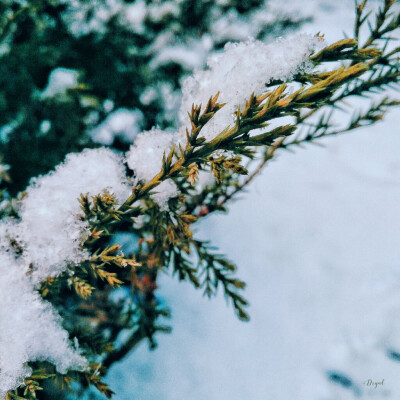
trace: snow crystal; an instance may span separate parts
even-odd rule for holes
[[[182,97],[182,94],[180,90],[174,90],[173,86],[169,83],[165,83],[163,82],[156,86],[162,99],[163,109],[164,107],[163,113],[164,113],[163,117],[172,124],[176,123],[177,116]]]
[[[136,138],[134,143],[126,154],[126,160],[129,167],[135,172],[135,176],[140,180],[143,179],[147,181],[151,180],[154,176],[160,172],[162,164],[162,160],[164,151],[167,155],[173,144],[174,134],[170,132],[154,128],[150,131],[146,131],[139,134]]]
[[[23,383],[23,379],[29,376],[32,371],[24,364],[29,361],[44,360],[52,362],[60,373],[66,373],[68,369],[81,370],[86,367],[86,361],[69,342],[68,333],[61,327],[60,318],[49,302],[43,301],[40,296],[34,289],[26,272],[24,266],[16,262],[14,258],[1,251],[0,256],[0,319],[1,323],[0,336],[0,399],[4,398],[8,390],[13,390]]]
[[[149,181],[160,172],[162,164],[163,153],[168,154],[173,144],[175,137],[173,133],[167,131],[163,131],[159,129],[153,129],[153,130],[140,133],[137,137],[134,143],[126,154],[126,160],[128,165],[135,173],[136,179]],[[170,179],[163,182],[154,189],[155,194],[152,195],[153,200],[157,202],[161,208],[165,209],[169,198],[177,195],[177,189],[175,184]]]
[[[78,71],[70,69],[64,68],[56,68],[50,73],[47,86],[40,95],[44,98],[53,97],[57,95],[61,95],[65,94],[68,89],[76,87],[78,83],[78,79],[79,75]]]
[[[180,112],[181,124],[188,123],[187,112],[191,109],[192,103],[205,105],[210,97],[220,91],[219,101],[226,104],[216,115],[213,119],[209,121],[202,131],[202,135],[210,140],[232,123],[235,110],[245,102],[253,92],[257,94],[265,92],[265,85],[274,80],[288,81],[297,73],[306,71],[312,66],[308,59],[313,50],[318,46],[318,38],[302,33],[295,38],[280,39],[270,44],[266,44],[253,40],[235,44],[230,43],[226,45],[224,52],[210,57],[207,62],[209,69],[204,71],[198,71],[193,76],[186,79],[183,84],[183,97]]]
[[[17,227],[18,235],[17,240],[23,243],[25,259],[34,264],[33,277],[35,282],[39,282],[49,276],[55,276],[65,270],[67,262],[77,263],[86,255],[80,247],[80,242],[88,232],[87,224],[78,217],[80,206],[78,199],[81,193],[93,196],[99,194],[106,189],[115,194],[118,201],[122,202],[129,196],[130,188],[127,184],[123,164],[120,157],[110,150],[102,148],[98,149],[86,150],[81,153],[72,153],[67,156],[65,162],[57,167],[55,171],[41,177],[33,179],[26,192],[26,196],[23,200],[20,214],[21,220]]]
[[[104,145],[111,145],[117,136],[122,141],[128,143],[132,143],[137,134],[140,132],[143,121],[143,115],[140,110],[129,110],[124,108],[120,108],[112,113],[98,126],[90,131],[89,134],[94,142]]]
[[[198,179],[196,183],[195,184],[196,189],[200,192],[206,188],[206,187],[211,186],[214,182],[215,184],[215,178],[211,171],[205,170],[199,170],[198,175]]]
[[[152,198],[159,206],[162,210],[167,210],[168,208],[168,201],[169,199],[178,195],[178,189],[175,183],[170,179],[164,181],[154,189],[154,194],[152,194]]]

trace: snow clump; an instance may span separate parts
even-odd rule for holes
[[[86,368],[88,361],[70,344],[67,331],[62,328],[60,318],[49,302],[43,301],[38,292],[35,291],[23,265],[19,264],[10,254],[0,252],[0,259],[0,315],[1,326],[0,333],[0,399],[5,398],[7,391],[15,389],[23,383],[23,379],[31,375],[31,369],[24,364],[29,361],[38,360],[46,360],[56,365],[58,372],[66,373],[68,369],[81,370]]]
[[[143,132],[138,135],[134,143],[126,154],[126,160],[128,165],[135,173],[136,177],[140,180],[150,181],[156,174],[160,172],[162,165],[162,159],[164,153],[168,154],[173,145],[174,133],[154,128],[152,130]]]
[[[68,89],[72,89],[78,85],[78,81],[79,75],[78,71],[70,69],[60,67],[53,70],[50,74],[48,79],[48,83],[45,89],[41,92],[41,97],[45,98],[49,98],[54,97],[58,95],[65,95]]]
[[[143,132],[138,135],[134,143],[126,154],[126,160],[128,165],[135,173],[137,180],[142,180],[149,181],[161,171],[163,155],[165,153],[167,157],[174,143],[175,136],[173,133],[154,128],[150,131]],[[177,189],[175,183],[170,179],[163,182],[153,190],[157,193],[152,196],[153,200],[156,201],[161,208],[165,209],[167,204],[168,199],[177,195]]]
[[[89,134],[94,142],[103,145],[109,145],[113,144],[115,138],[119,138],[123,142],[128,143],[132,143],[134,139],[140,131],[143,121],[143,115],[141,111],[136,109],[132,110],[122,108],[113,112],[98,126],[90,131]]]
[[[183,83],[183,97],[180,112],[180,122],[189,128],[187,114],[193,103],[206,105],[210,97],[220,92],[219,102],[227,104],[206,124],[201,133],[207,140],[211,140],[233,122],[233,115],[239,106],[243,106],[252,93],[259,94],[264,92],[267,84],[274,80],[289,81],[295,74],[307,71],[313,66],[309,58],[320,42],[320,38],[306,34],[296,35],[296,41],[292,38],[280,39],[270,44],[266,44],[252,39],[245,42],[226,44],[224,52],[209,57],[207,63],[209,69],[195,72],[193,76],[187,78]]]
[[[33,179],[26,192],[26,196],[23,200],[20,213],[21,221],[18,226],[19,235],[17,239],[24,245],[24,257],[33,265],[32,278],[36,283],[40,282],[50,276],[56,276],[65,270],[67,263],[77,263],[82,261],[86,255],[80,244],[85,235],[89,235],[89,229],[86,221],[81,221],[78,215],[81,211],[78,200],[81,193],[93,196],[107,190],[116,196],[117,201],[123,202],[130,194],[130,188],[127,183],[122,158],[106,148],[86,150],[80,153],[72,153],[67,156],[65,162],[57,167],[55,171],[43,176]]]
[[[25,367],[25,362],[39,360],[52,362],[60,373],[64,373],[69,369],[82,369],[86,367],[85,358],[80,355],[79,349],[71,346],[68,339],[68,333],[62,328],[59,316],[49,303],[43,301],[35,288],[48,277],[54,277],[67,270],[69,263],[77,263],[82,261],[89,255],[81,247],[81,241],[89,235],[89,225],[79,217],[80,207],[78,200],[81,193],[88,193],[91,197],[109,189],[120,203],[129,196],[130,188],[127,183],[122,157],[105,148],[91,150],[86,150],[78,154],[69,154],[64,163],[48,174],[32,180],[21,203],[20,221],[8,220],[0,223],[0,316],[1,325],[0,334],[0,399],[4,398],[7,391],[18,387],[30,373],[29,368]],[[13,247],[10,243],[10,239],[15,240],[23,249],[23,253],[18,258]]]

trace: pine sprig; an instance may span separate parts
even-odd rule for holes
[[[222,286],[225,297],[230,300],[239,319],[245,321],[249,321],[249,316],[245,309],[249,303],[238,293],[245,288],[245,283],[232,275],[236,272],[236,266],[222,255],[214,252],[215,249],[206,242],[195,240],[193,244],[198,256],[197,271],[200,283],[200,287],[204,288],[204,292],[209,298],[216,295],[218,288]]]

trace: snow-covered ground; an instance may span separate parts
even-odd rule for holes
[[[107,381],[118,390],[115,400],[244,400],[342,400],[355,398],[400,399],[400,364],[387,356],[388,351],[400,351],[400,156],[400,114],[398,110],[386,116],[384,123],[321,142],[325,147],[311,146],[297,150],[295,154],[281,153],[242,197],[230,206],[230,214],[209,217],[200,224],[198,237],[210,239],[239,266],[239,276],[248,283],[246,294],[251,303],[250,311],[252,319],[249,323],[239,322],[222,297],[209,301],[188,285],[165,276],[161,279],[159,292],[171,308],[173,333],[158,337],[159,347],[152,353],[145,343],[128,358],[111,370]],[[298,6],[306,13],[317,11],[314,23],[304,27],[303,31],[325,33],[328,41],[339,39],[344,31],[351,33],[353,18],[353,0],[326,1],[305,0]],[[354,385],[347,389],[327,379],[327,371],[335,371],[353,379]],[[367,386],[368,381],[383,382],[383,386]]]

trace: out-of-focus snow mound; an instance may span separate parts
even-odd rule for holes
[[[248,284],[246,294],[251,303],[251,323],[238,322],[222,297],[208,301],[189,286],[164,277],[160,282],[160,293],[165,297],[173,312],[173,335],[159,336],[159,349],[150,353],[145,344],[110,372],[109,383],[119,388],[115,400],[179,399],[238,400],[249,398],[256,400],[275,399],[279,400],[400,399],[400,363],[388,356],[388,352],[400,352],[400,215],[400,158],[398,154],[400,113],[393,111],[381,124],[343,136],[321,141],[326,147],[308,146],[295,154],[283,153],[266,169],[242,199],[231,205],[229,215],[213,216],[201,225],[199,236],[213,240],[239,267],[239,274]],[[329,41],[340,39],[343,30],[350,34],[353,22],[353,2],[348,0],[329,2],[322,0],[302,0],[293,6],[315,15],[315,23],[302,29],[313,34],[320,30]],[[379,382],[385,382],[376,388],[365,385],[369,380]],[[326,378],[330,370],[337,379],[338,384]]]

